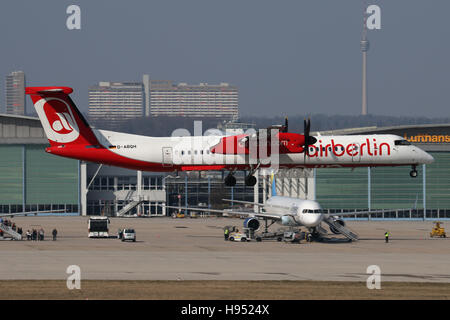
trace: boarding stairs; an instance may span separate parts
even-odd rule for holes
[[[2,230],[4,234],[5,236],[5,234],[9,235],[12,239],[18,240],[22,240],[22,236],[11,228],[12,227],[7,226],[2,223],[0,225],[0,230]]]
[[[358,234],[357,234],[348,228],[336,222],[335,221],[332,217],[327,217],[322,220],[329,225],[329,226],[334,228],[347,238],[350,240],[355,241],[357,241],[359,238]]]
[[[142,197],[136,197],[131,199],[133,200],[131,201],[116,213],[117,218],[118,217],[122,217],[134,208],[140,204],[144,201],[144,198]]]
[[[328,234],[328,231],[319,224],[316,228],[316,230],[320,235],[325,236]]]

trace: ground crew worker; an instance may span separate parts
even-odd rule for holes
[[[387,230],[385,233],[385,243],[388,243],[389,241],[389,236],[390,234]]]
[[[224,235],[224,240],[227,241],[229,237],[229,229],[227,228],[225,228]]]
[[[53,240],[54,241],[56,241],[57,236],[57,232],[56,227],[55,230],[54,228],[52,232]]]

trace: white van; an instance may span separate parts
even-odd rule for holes
[[[122,241],[130,240],[134,242],[136,241],[136,233],[134,229],[124,229],[123,232],[122,238],[121,242]]]

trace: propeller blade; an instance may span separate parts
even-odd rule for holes
[[[309,143],[308,145],[309,135],[308,127],[307,122],[305,117],[304,122],[304,140],[305,138],[304,147],[304,161],[306,164],[306,156],[309,156]]]
[[[283,130],[283,132],[288,132],[288,117],[285,117],[285,124]]]
[[[308,120],[304,119],[304,137],[305,141],[304,146],[304,159],[306,163],[306,156],[309,156],[309,146],[315,144],[317,141],[318,140],[314,137],[310,136],[310,128],[311,122],[309,117]]]

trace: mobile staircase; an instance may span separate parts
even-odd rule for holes
[[[323,222],[327,223],[328,225],[338,231],[339,231],[339,233],[343,235],[347,238],[352,241],[357,241],[359,238],[358,234],[357,234],[348,228],[338,223],[331,217],[327,217],[323,219]]]
[[[2,223],[0,225],[0,229],[4,234],[5,235],[9,235],[12,239],[17,240],[22,240],[22,236],[11,228],[12,227],[7,226]]]

